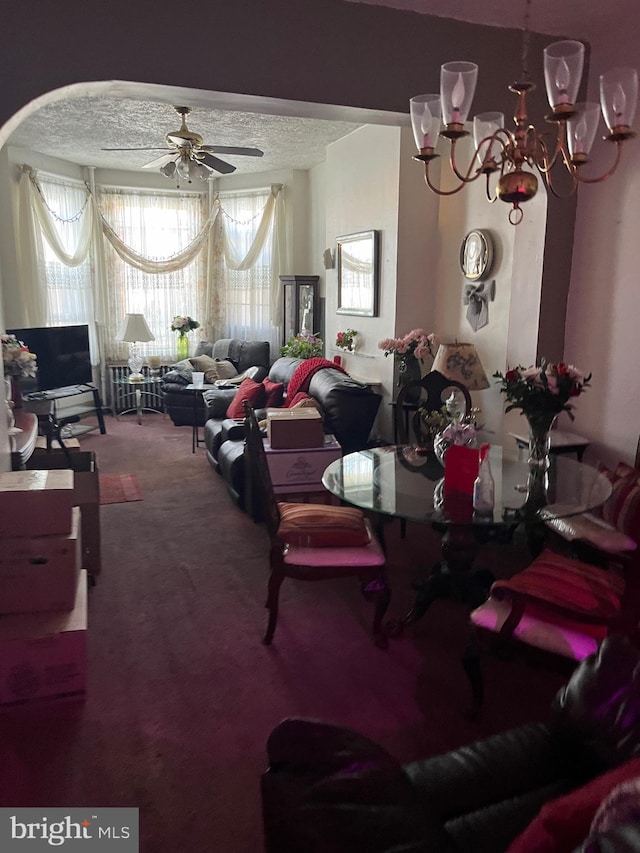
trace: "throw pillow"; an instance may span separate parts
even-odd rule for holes
[[[282,406],[284,394],[284,384],[272,382],[268,377],[263,380],[263,384],[265,389],[265,407],[270,408],[277,408]]]
[[[249,402],[254,409],[263,407],[265,398],[265,390],[262,383],[256,383],[253,379],[247,378],[242,382],[228,407],[226,415],[228,418],[239,419],[244,418],[244,413],[243,404],[245,400]]]
[[[370,534],[362,512],[356,508],[326,505],[296,504],[280,502],[279,507],[281,519],[277,534],[280,539],[290,545],[313,547],[355,547],[367,545],[370,541]]]
[[[320,411],[320,406],[314,398],[304,392],[298,392],[287,405],[288,408],[305,408],[309,407],[318,409]]]
[[[507,580],[496,581],[491,588],[491,594],[497,598],[510,598],[515,602],[523,602],[526,612],[550,622],[556,622],[571,627],[579,626],[579,630],[594,636],[603,636],[606,632],[606,624],[620,612],[620,597],[624,590],[624,581],[614,572],[608,572],[573,558],[563,556],[547,549],[525,569]]]
[[[219,379],[217,361],[206,355],[200,355],[200,356],[189,358],[194,370],[204,372],[204,380],[206,384],[214,384],[217,379]]]
[[[600,804],[616,785],[640,775],[640,758],[635,758],[616,768],[597,777],[588,783],[565,796],[555,799],[543,806],[537,816],[521,835],[516,838],[508,848],[507,853],[564,853],[575,849],[589,834],[591,823]]]
[[[235,377],[238,373],[237,369],[231,361],[223,359],[215,359],[218,375],[218,379],[224,380],[225,379],[229,379]]]
[[[612,789],[607,797],[601,803],[590,826],[590,835],[606,832],[621,824],[628,823],[640,823],[640,776],[631,780],[623,782]]]

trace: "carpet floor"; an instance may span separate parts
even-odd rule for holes
[[[377,740],[401,761],[438,753],[515,724],[545,716],[563,676],[519,661],[485,660],[487,703],[482,717],[473,723],[463,717],[470,693],[459,663],[468,623],[464,607],[453,601],[436,602],[425,617],[383,652],[374,647],[369,632],[371,612],[353,578],[314,583],[284,582],[279,625],[272,647],[260,644],[266,622],[267,534],[233,504],[219,475],[207,463],[203,449],[192,455],[190,427],[176,428],[162,415],[145,415],[141,426],[133,420],[107,418],[107,435],[91,434],[81,438],[81,449],[96,451],[101,475],[126,471],[136,477],[145,500],[101,506],[103,570],[89,594],[88,691],[85,702],[24,706],[0,712],[0,806],[134,806],[140,808],[141,852],[256,853],[263,848],[259,780],[265,765],[264,743],[271,729],[285,716],[302,715],[349,726]],[[394,593],[388,615],[400,616],[410,608],[415,567],[431,567],[439,553],[439,536],[427,526],[409,524],[403,539],[397,521],[387,527],[389,574]],[[487,546],[482,553],[483,564],[507,575],[526,560],[518,540],[510,546]]]

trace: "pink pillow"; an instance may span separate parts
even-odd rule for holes
[[[516,838],[509,847],[507,853],[565,853],[578,847],[589,835],[592,821],[601,803],[614,787],[625,781],[640,776],[640,758],[635,758],[612,770],[597,777],[585,785],[566,795],[551,801],[543,806],[537,816],[521,835]]]
[[[265,389],[262,383],[258,383],[250,378],[246,378],[240,385],[233,399],[229,405],[226,414],[228,418],[239,419],[244,417],[243,404],[246,399],[253,408],[260,408],[264,406],[265,400]]]

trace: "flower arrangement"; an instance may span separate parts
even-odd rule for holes
[[[434,333],[428,334],[422,329],[413,329],[401,338],[393,338],[385,339],[379,342],[378,347],[384,351],[385,357],[393,354],[404,360],[412,356],[421,361],[428,355],[434,357],[439,345],[439,342]]]
[[[24,378],[35,377],[37,370],[37,356],[29,351],[29,348],[21,341],[17,340],[16,336],[11,334],[4,334],[1,336],[4,373],[5,377],[11,377],[17,379]]]
[[[348,351],[354,351],[355,347],[355,338],[357,334],[357,331],[353,329],[347,329],[346,331],[337,333],[335,345],[338,347]]]
[[[546,417],[551,419],[562,411],[567,412],[570,418],[574,421],[572,399],[580,395],[585,388],[589,386],[591,375],[586,376],[579,369],[561,362],[556,364],[547,362],[543,359],[540,366],[531,366],[527,368],[520,366],[510,369],[504,374],[497,372],[492,375],[500,383],[500,391],[504,393],[507,401],[506,412],[519,408],[529,420]]]
[[[171,329],[173,331],[177,331],[181,337],[187,334],[187,333],[200,327],[200,323],[189,316],[176,315],[172,320]]]
[[[306,359],[323,355],[323,340],[316,334],[306,334],[300,333],[291,337],[287,343],[280,348],[280,355]]]
[[[429,439],[433,440],[437,435],[441,435],[451,444],[469,445],[475,439],[476,433],[483,427],[478,422],[478,414],[482,411],[478,407],[471,408],[467,414],[452,409],[444,404],[439,410],[428,410],[422,406],[418,410],[420,414],[424,432]]]

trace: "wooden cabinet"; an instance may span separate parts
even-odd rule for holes
[[[293,336],[299,333],[310,334],[320,331],[320,324],[318,294],[318,276],[287,275],[280,275],[283,291],[283,346]]]

